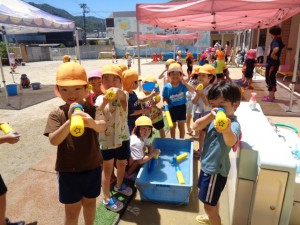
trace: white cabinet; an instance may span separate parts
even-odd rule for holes
[[[253,210],[251,218],[251,225],[274,225],[279,224],[279,220],[281,215],[283,201],[286,189],[286,185],[288,177],[288,173],[279,171],[261,169],[259,174],[256,189],[253,205]]]

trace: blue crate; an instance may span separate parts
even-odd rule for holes
[[[152,172],[149,172],[149,169],[151,161],[148,161],[140,170],[136,180],[136,184],[141,196],[141,200],[157,202],[164,202],[178,204],[189,204],[189,196],[191,192],[193,184],[193,144],[192,140],[163,138],[155,138],[153,142],[153,148],[162,150],[158,159],[158,163]],[[188,153],[188,157],[180,162],[178,163],[185,179],[185,184],[179,184],[177,178],[175,168],[170,162],[173,158],[174,155],[179,155],[183,153]]]

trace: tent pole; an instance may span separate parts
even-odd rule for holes
[[[8,95],[6,87],[6,83],[3,70],[2,59],[0,55],[0,64],[1,72],[2,80],[4,87],[5,94],[7,105],[11,105],[9,103]]]
[[[76,28],[75,32],[76,44],[76,52],[77,60],[78,58],[80,65],[81,63],[80,53],[79,40],[78,29]]]
[[[175,39],[176,41],[175,33],[174,31],[174,48],[173,59],[176,60],[176,46]]]
[[[138,20],[136,20],[137,24],[137,42],[138,58],[138,74],[141,75],[141,69],[140,54],[140,35],[139,37],[140,33],[139,35],[140,31],[139,24]]]
[[[291,84],[292,84],[290,96],[289,109],[288,108],[287,112],[291,112],[293,102],[293,98],[294,92],[297,76],[297,71],[299,59],[300,42],[300,33],[299,35],[300,27],[300,22],[299,24],[298,31],[298,35],[296,51],[295,56],[295,61],[293,75]]]

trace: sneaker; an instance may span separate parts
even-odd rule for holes
[[[14,222],[10,222],[9,219],[6,218],[6,224],[9,225],[25,225],[25,222],[24,221]]]
[[[268,96],[266,96],[262,98],[262,101],[268,102],[272,102],[275,100],[273,99],[272,99]]]
[[[210,223],[209,219],[207,215],[199,215],[196,217],[196,221],[201,224],[210,224]]]
[[[115,191],[122,194],[126,196],[131,196],[133,192],[132,190],[133,189],[127,186],[123,183],[120,188],[115,185],[114,187],[114,191]]]
[[[103,203],[104,207],[105,207],[110,210],[114,212],[118,212],[123,209],[124,206],[122,202],[119,201],[113,197],[112,196],[106,204],[104,200],[103,199]]]

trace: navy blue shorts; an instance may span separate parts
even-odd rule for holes
[[[58,172],[59,194],[59,201],[64,204],[71,204],[79,202],[83,197],[88,198],[95,198],[100,195],[101,181],[101,167],[99,166],[98,168],[88,171],[75,173],[71,172]]]
[[[199,200],[205,204],[213,206],[216,206],[218,202],[222,192],[225,186],[227,181],[227,177],[224,177],[219,174],[208,174],[204,173],[201,169],[200,175],[198,181],[199,194],[198,195]]]
[[[7,188],[3,180],[1,174],[0,177],[0,196],[6,193],[7,192]]]
[[[186,104],[182,104],[184,105],[174,106],[169,109],[172,120],[172,122],[183,121],[187,120],[186,119]]]
[[[156,130],[160,130],[160,129],[164,128],[164,123],[163,119],[153,124],[153,126]]]
[[[122,146],[118,148],[114,149],[101,150],[101,153],[104,161],[107,161],[112,159],[125,160],[129,159],[130,155],[130,145],[129,140],[127,141],[123,141]]]

